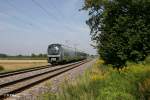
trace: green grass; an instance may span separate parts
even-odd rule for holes
[[[143,63],[138,64],[130,63],[129,62],[128,67],[124,68],[119,72],[116,70],[111,68],[109,64],[109,66],[103,65],[103,62],[99,60],[96,63],[92,68],[92,69],[85,72],[83,76],[77,79],[77,80],[70,83],[71,82],[65,82],[65,83],[62,87],[62,91],[59,92],[55,94],[51,93],[47,93],[43,95],[44,99],[45,100],[142,100],[148,95],[144,95],[148,93],[149,93],[150,85],[150,75],[150,65],[149,60],[145,61],[144,65]]]

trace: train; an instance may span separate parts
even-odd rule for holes
[[[48,59],[48,63],[51,63],[52,65],[57,64],[67,63],[70,62],[82,60],[87,58],[88,54],[85,53],[80,51],[75,48],[70,47],[62,44],[50,44],[48,47],[47,51]]]

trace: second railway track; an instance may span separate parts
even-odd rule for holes
[[[33,70],[22,73],[20,73],[14,72],[18,74],[12,74],[12,76],[5,77],[1,78],[0,81],[0,98],[6,98],[10,94],[14,94],[22,91],[30,87],[34,86],[34,85],[44,81],[48,79],[58,75],[72,69],[77,67],[89,61],[90,60],[85,60],[81,61],[69,64],[56,66],[54,67],[47,68],[40,70]],[[16,76],[18,75],[19,77]],[[7,74],[5,75],[7,76]],[[14,76],[14,80],[13,78]]]
[[[4,72],[0,73],[0,78],[6,77],[14,75],[28,72],[33,71],[39,70],[43,69],[48,68],[52,65],[44,65],[46,66],[41,66],[33,68],[24,69],[16,70],[17,71]]]

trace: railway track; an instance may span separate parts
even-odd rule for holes
[[[15,70],[17,71],[4,72],[0,73],[0,78],[7,77],[13,75],[24,73],[32,71],[40,70],[43,69],[48,68],[52,65],[45,65],[47,66],[42,66],[31,68],[25,69]]]
[[[77,67],[89,61],[90,60],[85,60],[81,61],[69,64],[56,66],[54,67],[46,67],[39,70],[38,69],[36,70],[31,70],[30,68],[28,72],[28,70],[24,71],[17,72],[17,71],[11,73],[5,74],[2,75],[0,81],[0,100],[9,96],[11,95],[9,94],[14,94],[18,93],[35,85],[46,80],[56,76],[65,72],[72,69]]]

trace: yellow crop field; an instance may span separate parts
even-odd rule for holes
[[[14,70],[22,69],[34,67],[45,65],[49,64],[47,62],[47,60],[0,60],[0,67],[1,65],[4,69],[5,70],[7,71]]]

